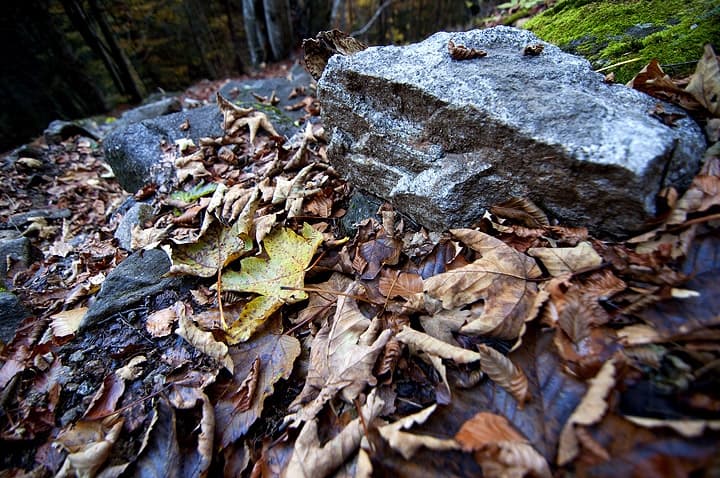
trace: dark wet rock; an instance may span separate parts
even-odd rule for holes
[[[4,240],[0,238],[0,277],[4,282],[8,269],[8,259],[12,261],[20,261],[26,268],[32,261],[32,249],[30,241],[27,237],[19,237],[17,238]],[[0,285],[2,285],[2,281],[0,281]]]
[[[10,342],[14,335],[17,327],[26,318],[30,315],[23,306],[17,296],[7,291],[0,291],[0,340],[6,343]]]
[[[71,215],[71,211],[65,207],[60,209],[40,209],[28,211],[28,212],[11,215],[6,222],[0,224],[0,229],[20,228],[22,226],[36,219],[41,218],[47,220],[57,220],[69,218]]]
[[[141,250],[131,255],[116,267],[107,277],[103,283],[95,301],[89,308],[81,323],[81,329],[85,329],[105,319],[114,313],[121,312],[167,289],[180,286],[182,281],[177,277],[163,277],[170,270],[171,262],[164,251],[157,249],[147,251]]]
[[[674,129],[663,124],[650,114],[658,100],[620,85],[605,85],[602,75],[593,72],[586,60],[566,53],[547,43],[539,56],[522,56],[523,47],[540,41],[530,32],[504,27],[460,33],[437,33],[420,44],[369,48],[352,56],[333,56],[317,86],[325,126],[331,137],[327,157],[354,185],[390,202],[400,211],[431,230],[467,226],[479,219],[488,207],[514,197],[528,197],[564,224],[588,227],[599,236],[622,236],[642,230],[644,222],[654,215],[655,195],[665,186],[686,187],[698,169],[706,141],[693,120],[684,117]],[[487,57],[465,61],[451,60],[447,41],[487,51]],[[677,108],[664,104],[665,111],[680,112]]]
[[[105,156],[123,189],[134,193],[146,184],[153,182],[161,186],[168,187],[172,182],[174,175],[173,166],[169,160],[163,160],[163,145],[171,146],[178,139],[192,139],[196,145],[201,137],[215,137],[223,135],[222,116],[216,104],[211,104],[202,107],[145,120],[116,129],[105,138],[104,143]],[[268,115],[279,134],[290,137],[299,127],[294,123],[305,111],[289,112],[283,108],[303,98],[292,100],[287,98],[292,88],[309,86],[309,75],[301,73],[298,68],[294,68],[289,78],[274,78],[236,82],[230,82],[221,89],[221,94],[231,100],[245,107],[252,106]],[[261,105],[252,93],[261,96],[270,97],[274,91],[281,102],[274,106]],[[180,128],[186,121],[190,127],[185,131]]]
[[[45,141],[49,144],[58,144],[72,136],[78,135],[97,140],[103,135],[97,125],[91,120],[79,120],[75,121],[55,120],[50,123],[44,132]]]
[[[178,97],[167,97],[154,101],[152,101],[126,111],[114,122],[109,125],[111,130],[117,129],[146,120],[155,118],[169,114],[182,111],[182,104]]]
[[[141,225],[146,221],[152,219],[153,215],[153,207],[147,204],[135,202],[124,214],[117,227],[114,236],[118,241],[119,246],[126,250],[132,250],[131,244],[132,234],[132,229],[137,225]]]

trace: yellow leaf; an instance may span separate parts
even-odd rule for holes
[[[245,225],[240,221],[236,221],[232,227],[228,228],[217,222],[213,223],[202,237],[195,243],[179,245],[174,247],[169,254],[172,260],[171,273],[181,273],[203,277],[211,277],[217,274],[218,269],[223,267],[250,251],[253,246],[251,238],[241,230]]]
[[[263,242],[264,249],[269,258],[252,257],[241,260],[241,272],[228,271],[222,275],[222,291],[250,292],[263,296],[250,302],[237,322],[230,327],[227,332],[232,343],[247,340],[255,329],[284,303],[293,303],[306,299],[308,295],[300,289],[304,286],[305,271],[322,240],[322,235],[306,223],[302,230],[302,236],[298,235],[288,228],[281,228],[267,236]]]

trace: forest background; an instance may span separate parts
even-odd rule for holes
[[[180,91],[199,81],[235,77],[260,71],[265,64],[296,56],[302,39],[315,36],[318,31],[337,28],[354,34],[367,43],[376,45],[417,41],[438,30],[467,28],[490,12],[499,1],[457,0],[6,0],[0,20],[0,48],[3,66],[0,70],[0,153],[38,136],[49,122],[56,119],[69,120],[115,112],[168,92]]]

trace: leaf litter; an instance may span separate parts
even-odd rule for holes
[[[135,247],[163,247],[172,261],[171,273],[188,278],[183,290],[165,291],[79,335],[77,325],[106,275],[127,256],[112,243],[118,207],[126,197],[108,173],[99,147],[87,138],[73,137],[59,145],[33,144],[30,156],[9,164],[0,181],[7,194],[0,199],[0,218],[31,238],[43,255],[29,265],[10,261],[3,285],[18,294],[34,313],[2,349],[0,439],[8,451],[1,460],[6,475],[130,476],[148,474],[196,476],[369,476],[382,474],[449,476],[657,475],[671,468],[684,475],[719,469],[716,453],[720,442],[719,308],[717,299],[720,151],[710,147],[702,169],[685,194],[667,193],[669,211],[650,232],[621,243],[600,242],[583,229],[552,225],[544,211],[523,197],[493,206],[476,228],[437,232],[410,229],[388,205],[359,225],[355,238],[344,238],[337,227],[351,189],[326,162],[323,125],[310,117],[298,138],[282,139],[264,114],[218,97],[226,134],[169,146],[177,178],[175,191],[142,190],[156,214],[132,232]],[[717,117],[718,59],[709,46],[685,89],[652,63],[633,81],[633,86],[684,106],[711,130]],[[52,184],[53,209],[41,210],[46,201],[31,181]]]

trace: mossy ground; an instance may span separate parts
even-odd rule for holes
[[[582,55],[592,62],[594,68],[601,68],[628,60],[639,59],[634,62],[612,68],[618,82],[627,82],[651,59],[656,58],[672,74],[688,73],[694,71],[694,64],[702,55],[704,44],[711,43],[719,52],[720,42],[720,0],[615,0],[609,1],[587,0],[564,0],[526,23],[523,27],[532,31],[544,40],[557,45],[565,50]]]

